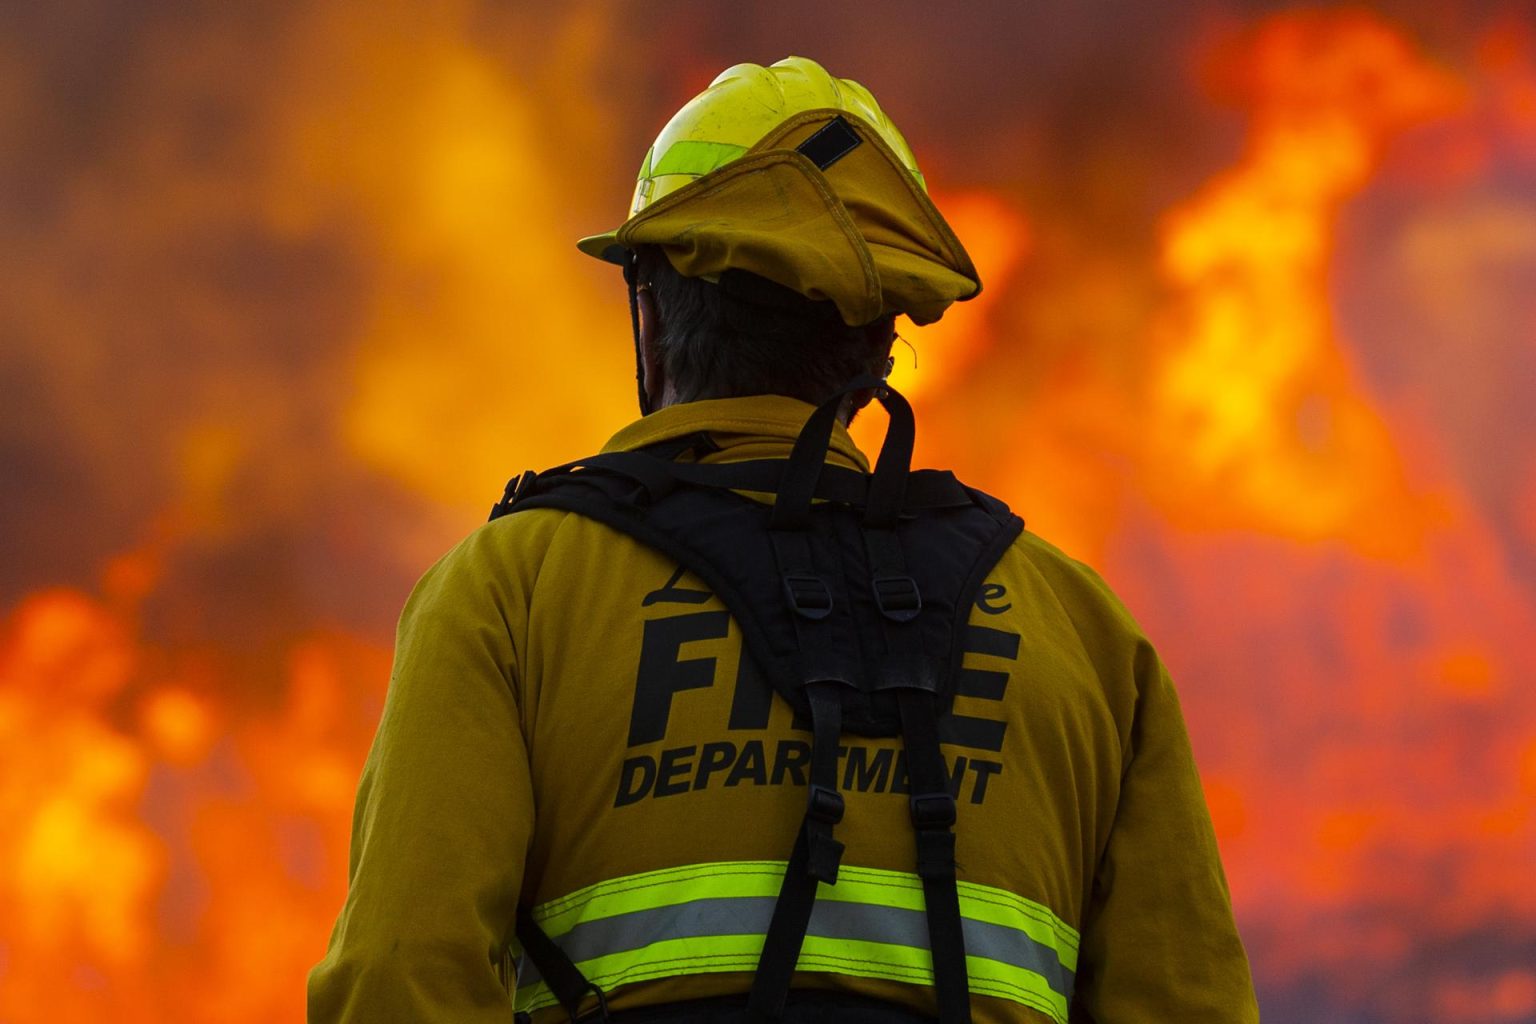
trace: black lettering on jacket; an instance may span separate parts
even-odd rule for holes
[[[693,783],[693,789],[707,789],[711,776],[734,763],[736,759],[736,746],[729,742],[712,742],[704,745],[699,762],[698,770]]]
[[[1001,774],[1004,765],[996,762],[973,759],[969,762],[971,770],[977,775],[970,800],[974,804],[980,804],[984,801],[989,778],[995,774]]]
[[[648,795],[654,783],[656,768],[654,759],[647,756],[627,758],[623,763],[618,791],[613,807],[619,807],[634,803]]]
[[[810,756],[809,741],[781,739],[770,752],[761,738],[736,742],[721,740],[628,757],[623,761],[613,807],[716,787],[806,785]],[[714,686],[715,657],[679,658],[683,643],[727,637],[729,614],[708,610],[645,621],[628,738],[630,748],[665,740],[673,695],[687,690]],[[902,794],[911,792],[905,752],[887,747],[873,748],[854,743],[839,748],[841,789],[860,792]],[[740,653],[727,729],[733,732],[763,730],[769,726],[774,693],[744,646]],[[995,718],[950,713],[938,722],[941,743],[983,751],[1002,751],[1007,722]],[[998,761],[956,755],[946,759],[952,796],[983,804],[993,777],[1004,774],[1004,765]],[[966,627],[965,652],[1016,662],[1021,644],[1020,634],[983,626]],[[1002,703],[1010,681],[1009,671],[964,667],[957,682],[957,696]],[[701,592],[677,589],[681,568],[665,586],[647,596],[645,603],[693,603]],[[988,584],[977,604],[985,612],[996,615],[1010,606],[986,606],[1007,594],[1001,586]]]
[[[630,747],[658,741],[665,737],[673,694],[684,690],[706,688],[713,686],[716,658],[708,657],[679,660],[681,645],[690,641],[723,638],[728,634],[729,617],[726,611],[712,611],[645,620],[628,740]]]
[[[987,583],[982,587],[976,602],[977,607],[986,614],[993,615],[1002,614],[1012,608],[1011,602],[999,605],[994,603],[1004,598],[1007,592],[1003,584]]]
[[[674,747],[624,759],[613,807],[629,806],[647,798],[664,798],[714,787],[806,785],[811,744],[801,740],[779,740],[771,756],[763,740],[753,739],[739,744],[728,741]],[[904,795],[911,792],[904,750],[855,744],[839,748],[841,789],[865,793]],[[957,756],[945,759],[950,793],[957,799],[980,805],[987,797],[989,781],[1005,771],[1000,762]]]
[[[657,797],[676,795],[686,792],[691,788],[687,777],[693,768],[692,759],[697,750],[696,746],[691,745],[686,747],[675,748],[664,751],[661,757],[654,792]]]
[[[761,740],[752,740],[743,744],[740,755],[727,777],[725,784],[730,787],[738,786],[742,781],[750,781],[755,785],[765,785],[767,780],[764,748]]]
[[[986,751],[1001,751],[1006,727],[1006,721],[952,713],[939,721],[940,742]],[[1019,634],[989,627],[971,625],[967,627],[965,638],[965,652],[1012,660],[1017,659],[1021,638]],[[957,685],[957,695],[1001,702],[1004,696],[1009,679],[1009,672],[969,668],[962,668]],[[984,776],[980,784],[985,789]]]
[[[677,586],[685,572],[683,567],[679,566],[671,578],[660,588],[647,594],[642,601],[642,607],[647,607],[659,603],[701,604],[708,602],[714,595],[708,591],[684,589]]]
[[[737,677],[728,726],[730,730],[759,730],[768,728],[773,698],[773,690],[758,669],[744,643],[740,651]]]
[[[778,744],[771,777],[772,784],[780,786],[788,775],[793,785],[803,786],[807,784],[807,774],[811,751],[810,743],[799,740],[780,740]]]
[[[872,760],[870,750],[864,746],[840,747],[840,752],[845,760],[842,788],[867,792],[872,789],[876,792],[886,791],[888,777],[891,772],[895,752],[888,747],[874,751]]]

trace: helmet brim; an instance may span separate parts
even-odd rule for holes
[[[584,254],[622,267],[628,260],[630,249],[617,241],[617,230],[578,239],[577,248]]]

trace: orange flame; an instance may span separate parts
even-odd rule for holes
[[[129,682],[137,659],[129,636],[103,607],[75,591],[53,590],[33,595],[12,613],[0,638],[0,749],[6,751],[0,810],[8,828],[0,837],[0,905],[6,906],[4,938],[11,947],[5,984],[0,986],[0,1015],[18,1019],[48,1005],[64,1019],[75,1019],[95,1001],[78,992],[81,969],[97,983],[131,980],[145,963],[154,937],[149,904],[164,872],[160,841],[135,813],[149,767],[144,751],[102,721],[108,707]]]
[[[6,766],[0,804],[8,826],[0,845],[0,900],[7,909],[0,938],[7,950],[0,1016],[29,1021],[44,1006],[49,1020],[87,1020],[108,1012],[125,1021],[162,1020],[168,990],[191,1020],[239,1020],[291,1016],[296,990],[322,942],[344,887],[348,816],[359,760],[377,712],[388,652],[320,634],[293,647],[285,703],[274,714],[245,718],[222,730],[210,699],[181,685],[147,686],[141,670],[147,658],[123,623],[102,605],[77,591],[55,590],[32,596],[8,617],[0,647],[0,735]],[[134,688],[142,692],[136,715],[120,716],[112,710]]]
[[[356,458],[432,500],[477,510],[484,502],[487,481],[510,475],[510,454],[534,464],[569,458],[569,444],[593,450],[606,439],[601,422],[572,414],[562,391],[549,385],[582,366],[590,402],[620,408],[633,391],[619,273],[576,252],[574,238],[612,225],[572,216],[614,154],[601,127],[617,119],[596,97],[569,84],[595,78],[611,27],[595,7],[575,13],[559,25],[547,59],[559,80],[519,85],[470,34],[471,11],[464,5],[443,5],[411,32],[392,19],[358,21],[339,7],[321,8],[301,39],[277,153],[281,169],[270,195],[271,216],[282,231],[308,235],[342,209],[369,235],[368,253],[376,276],[368,307],[358,322],[345,431]],[[616,205],[601,217],[616,221],[623,211]]]
[[[1402,128],[1453,111],[1462,91],[1449,75],[1424,63],[1398,34],[1368,15],[1315,15],[1275,17],[1230,49],[1220,78],[1251,108],[1252,128],[1239,165],[1214,180],[1166,220],[1161,262],[1175,299],[1155,328],[1155,346],[1161,353],[1151,396],[1155,471],[1147,484],[1176,519],[1212,526],[1244,525],[1304,540],[1342,537],[1363,550],[1384,553],[1415,549],[1436,513],[1433,503],[1412,492],[1390,434],[1336,342],[1326,288],[1332,224],[1341,202],[1363,187],[1387,140]]]
[[[958,237],[962,239],[983,281],[983,291],[974,299],[954,305],[939,322],[921,328],[906,326],[897,332],[911,345],[910,360],[898,342],[891,383],[914,401],[922,401],[952,388],[985,356],[992,334],[986,319],[997,307],[999,298],[1007,293],[1010,274],[1029,251],[1029,233],[1022,215],[998,197],[981,191],[948,196],[939,193],[933,197]]]
[[[637,64],[615,11],[599,3],[544,12],[387,0],[362,21],[334,5],[305,5],[257,44],[247,23],[167,27],[123,76],[127,107],[143,122],[112,153],[57,185],[58,217],[0,260],[62,436],[15,442],[112,497],[167,477],[124,527],[100,511],[100,586],[32,588],[0,621],[0,1021],[297,1020],[303,985],[343,897],[352,788],[379,712],[389,662],[383,627],[304,603],[305,588],[344,590],[347,607],[421,569],[477,516],[508,474],[593,449],[632,409],[626,311],[615,274],[577,254],[570,241],[618,218],[632,159],[672,103],[619,93]],[[1488,268],[1536,259],[1531,202],[1485,186],[1494,173],[1536,166],[1536,49],[1531,28],[1512,16],[1485,29],[1454,72],[1436,66],[1379,15],[1332,11],[1270,17],[1215,50],[1206,84],[1248,116],[1241,154],[1162,218],[1155,260],[1119,239],[1097,252],[1075,239],[1074,215],[961,183],[938,201],[973,254],[988,290],[912,337],[918,367],[898,348],[895,381],[921,405],[920,458],[1003,493],[1048,537],[1104,566],[1178,671],[1212,813],[1261,985],[1383,1020],[1514,1021],[1536,1014],[1536,976],[1522,956],[1536,930],[1536,893],[1525,879],[1536,838],[1534,603],[1512,564],[1536,551],[1536,456],[1518,431],[1508,437],[1509,509],[1493,509],[1460,478],[1430,423],[1373,387],[1356,343],[1335,321],[1340,211],[1384,179],[1471,197],[1465,214],[1418,212],[1393,253],[1444,335],[1473,344],[1509,309],[1536,333],[1536,307],[1507,300]],[[228,634],[167,629],[167,604],[280,614],[265,662]],[[28,48],[0,37],[0,136],[46,91]],[[193,239],[255,235],[278,252],[207,269]],[[297,548],[303,583],[260,593],[255,580],[284,542]],[[717,68],[698,28],[678,60],[697,87]],[[1405,168],[1392,147],[1428,127],[1435,151]],[[540,57],[512,67],[499,46],[533,32]],[[119,394],[134,431],[96,407]],[[61,548],[85,542],[63,528],[34,531]],[[257,566],[216,557],[255,548]],[[881,417],[857,425],[872,443]]]

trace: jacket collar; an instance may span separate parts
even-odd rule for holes
[[[738,398],[704,400],[667,406],[624,427],[604,445],[602,452],[628,451],[695,433],[707,432],[721,451],[705,456],[702,461],[741,461],[766,458],[785,458],[815,407],[802,401],[778,395],[763,395]],[[842,424],[835,424],[831,440],[829,461],[868,472],[870,465]]]

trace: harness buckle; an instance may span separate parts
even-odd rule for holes
[[[588,981],[588,988],[597,996],[597,1006],[580,1014],[572,1019],[572,1024],[589,1024],[589,1022],[608,1022],[610,1018],[604,990],[595,983]]]
[[[955,798],[947,792],[914,794],[910,798],[910,808],[912,821],[915,829],[927,831],[951,828],[957,821],[957,810]]]
[[[904,575],[877,575],[872,580],[872,587],[876,602],[881,612],[886,618],[899,622],[910,621],[918,615],[922,606],[920,591],[916,582],[912,577]]]
[[[819,620],[827,617],[832,610],[833,602],[831,591],[827,584],[821,577],[808,574],[784,573],[783,578],[785,592],[791,607],[796,613],[808,619]]]
[[[845,802],[843,796],[835,789],[813,783],[808,786],[808,799],[807,816],[816,821],[829,825],[835,825],[841,821],[845,812]]]

